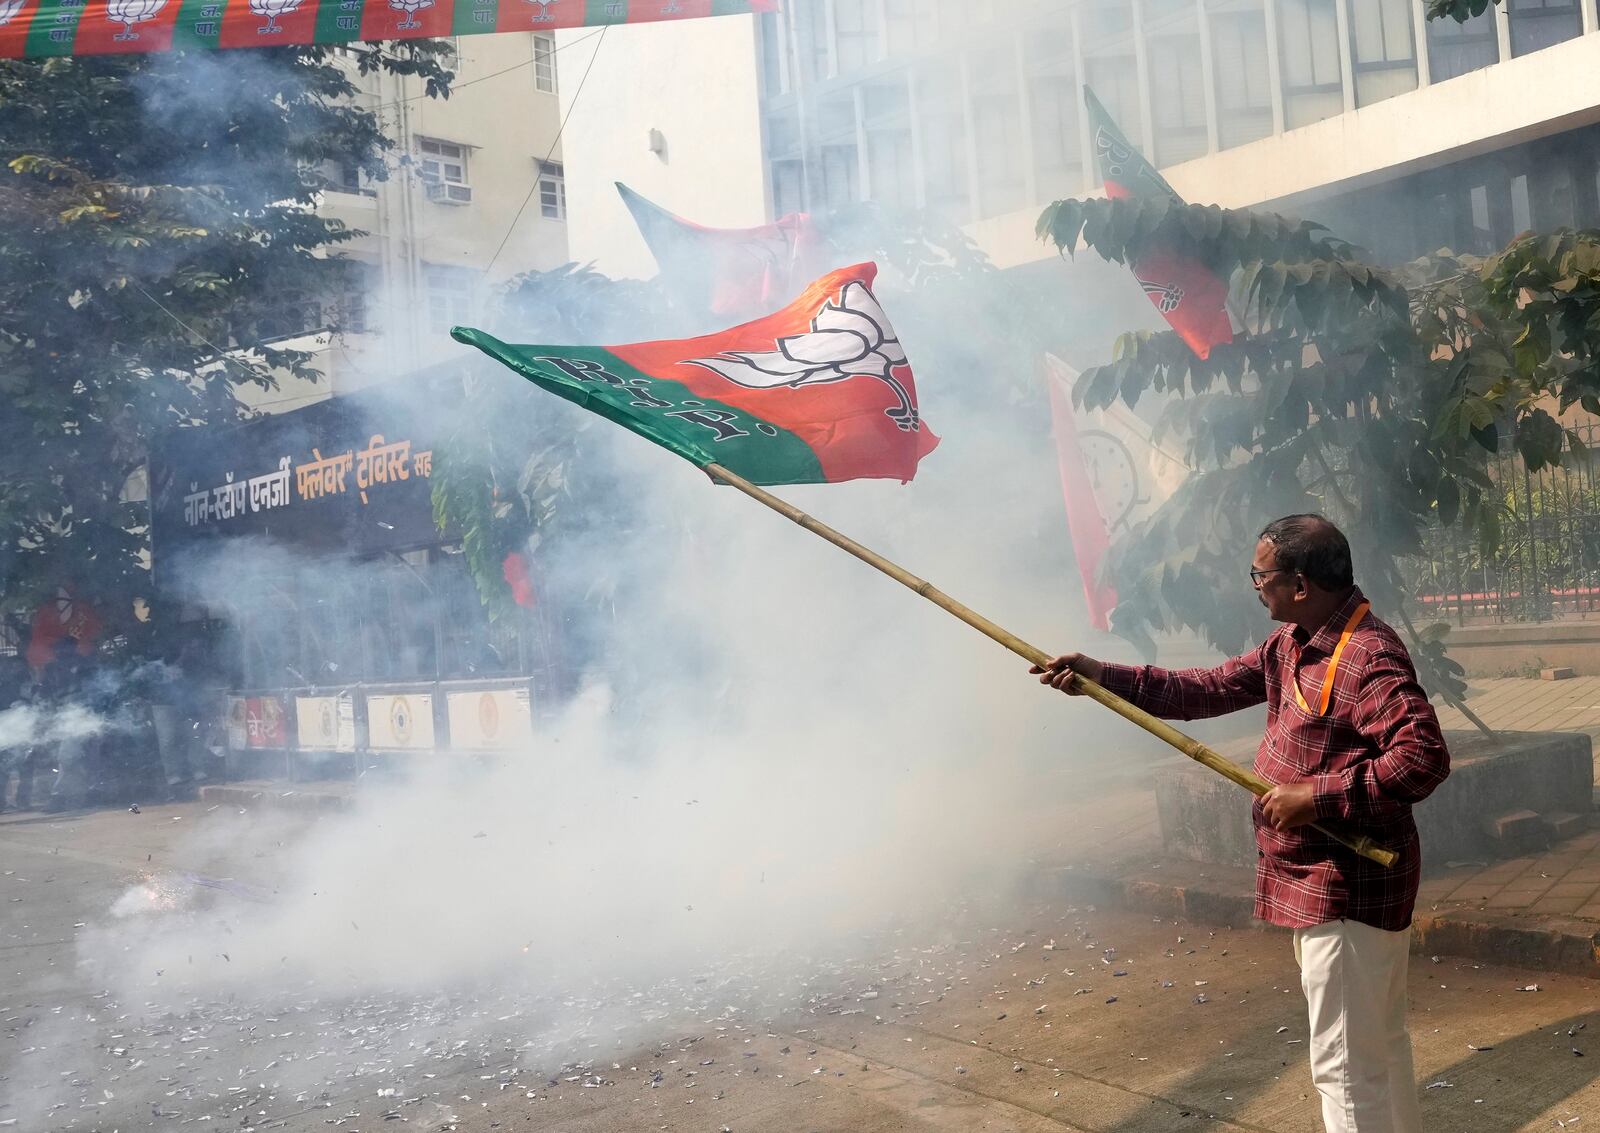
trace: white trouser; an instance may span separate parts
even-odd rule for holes
[[[1294,931],[1294,948],[1309,1009],[1310,1032],[1309,1049],[1313,1081],[1322,1097],[1323,1122],[1328,1133],[1420,1133],[1421,1126],[1409,1033],[1406,1026],[1409,931],[1390,932],[1351,920],[1340,920]]]

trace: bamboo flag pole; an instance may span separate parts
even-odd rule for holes
[[[899,582],[1036,666],[1046,666],[1052,656],[1009,632],[903,568],[720,465],[713,462],[702,467],[712,477],[735,488]],[[1271,784],[1197,740],[1081,675],[1074,675],[1075,684],[1086,695],[1169,744],[1192,759],[1260,797],[1272,788]],[[1366,835],[1347,833],[1316,822],[1310,825],[1360,855],[1388,868],[1396,863],[1399,854],[1379,845]]]

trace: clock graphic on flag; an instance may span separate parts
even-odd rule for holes
[[[1114,532],[1126,524],[1135,508],[1148,500],[1141,488],[1138,472],[1132,453],[1122,440],[1111,433],[1099,430],[1085,430],[1079,434],[1079,444],[1094,496],[1101,509],[1108,532]]]

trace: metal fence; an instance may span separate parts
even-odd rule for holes
[[[1508,443],[1490,464],[1489,473],[1502,509],[1503,537],[1497,550],[1485,557],[1473,536],[1456,528],[1429,532],[1421,565],[1421,602],[1439,617],[1459,624],[1533,622],[1567,618],[1600,617],[1600,459],[1570,467],[1547,468],[1533,474]],[[1571,428],[1593,451],[1600,442],[1600,421],[1590,419]]]

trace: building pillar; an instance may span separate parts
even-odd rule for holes
[[[1413,20],[1414,52],[1418,85],[1418,90],[1431,85],[1431,67],[1428,53],[1427,20],[1425,8],[1426,0],[1413,0]]]
[[[872,200],[870,165],[868,158],[869,135],[866,127],[866,114],[864,85],[856,83],[853,90],[853,101],[856,129],[859,200]]]
[[[1132,30],[1135,53],[1137,81],[1140,97],[1140,124],[1143,152],[1155,167],[1162,164],[1156,150],[1153,117],[1153,104],[1146,38],[1144,28],[1142,0],[1130,0],[1132,17]]]
[[[1343,93],[1343,111],[1348,114],[1356,109],[1356,95],[1353,71],[1353,55],[1349,11],[1349,0],[1335,0],[1342,93]]]
[[[1285,133],[1285,115],[1280,56],[1280,39],[1278,29],[1276,0],[1263,0],[1263,5],[1272,120],[1272,134],[1276,136]]]
[[[1080,131],[1080,148],[1085,192],[1093,192],[1103,187],[1097,176],[1096,161],[1096,150],[1086,103],[1082,93],[1085,88],[1086,76],[1082,46],[1080,6],[1074,5],[1070,11],[1070,17],[1073,47],[1073,68],[1078,87],[1076,102]]]
[[[1206,0],[1195,0],[1204,88],[1204,100],[1207,134],[1207,152],[1214,154],[1220,150],[1220,131],[1212,43]]]
[[[907,104],[910,123],[914,176],[915,204],[918,209],[927,208],[926,180],[923,160],[922,141],[918,103],[918,85],[914,67],[908,67],[905,72],[907,88]]]
[[[983,215],[980,196],[981,184],[978,167],[978,152],[976,140],[976,118],[974,106],[969,52],[961,52],[959,58],[962,116],[964,131],[964,150],[966,157],[969,203],[968,222],[975,222]]]
[[[1504,0],[1500,2],[1491,4],[1489,9],[1493,12],[1497,37],[1497,46],[1499,55],[1498,62],[1506,62],[1512,58],[1509,14]]]
[[[1029,202],[1037,202],[1039,198],[1035,145],[1035,138],[1025,36],[1020,34],[1013,38],[1013,53],[1015,70],[1018,78],[1019,118],[1024,164],[1024,183],[1025,199]]]

